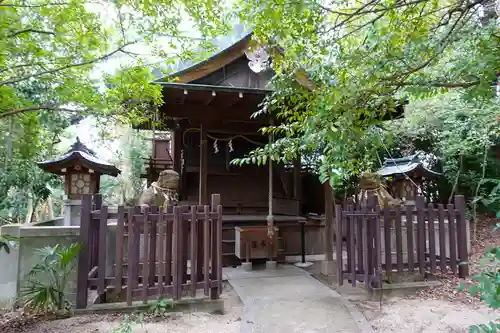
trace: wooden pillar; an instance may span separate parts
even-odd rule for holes
[[[185,197],[183,191],[185,188],[184,184],[186,179],[185,180],[186,175],[182,171],[182,129],[177,123],[171,138],[171,154],[173,165],[173,170],[177,172],[179,175],[178,199],[181,200]]]
[[[268,236],[268,260],[266,263],[266,268],[272,269],[276,268],[276,262],[272,259],[274,259],[274,248],[278,245],[274,243],[277,238],[274,234],[275,232],[274,228],[273,205],[273,165],[272,160],[270,157],[268,160],[268,214],[267,218]],[[269,144],[273,143],[273,138],[272,133],[269,137]]]
[[[182,139],[182,132],[180,128],[176,127],[174,131],[173,132],[171,144],[172,155],[173,165],[173,170],[180,174],[181,172],[181,167],[182,159],[181,161]]]
[[[324,248],[325,258],[322,269],[322,274],[327,275],[333,274],[333,227],[334,223],[333,204],[333,190],[328,181],[324,182],[325,200],[325,217],[324,240]],[[341,235],[339,235],[336,241],[341,241]]]
[[[302,185],[301,172],[301,165],[300,154],[294,161],[294,167],[293,169],[294,175],[293,199],[300,200],[301,198],[301,189]]]
[[[207,134],[202,124],[200,127],[200,148],[199,183],[199,191],[198,200],[199,205],[204,205],[208,204],[207,197]]]
[[[84,194],[82,198],[80,232],[80,240],[83,246],[78,257],[77,280],[76,303],[76,309],[82,309],[87,307],[88,291],[88,275],[90,270],[91,258],[91,236],[92,222],[91,218],[92,204],[92,196],[89,194]]]

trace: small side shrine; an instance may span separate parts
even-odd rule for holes
[[[103,161],[97,158],[95,152],[84,145],[78,137],[67,153],[53,159],[37,163],[40,168],[47,172],[59,175],[64,176],[64,189],[66,198],[65,202],[64,225],[75,225],[79,221],[78,217],[80,212],[81,199],[83,194],[95,194],[99,193],[101,175],[109,175],[115,177],[122,172],[113,165]]]
[[[408,203],[413,202],[415,197],[422,192],[422,187],[425,182],[436,180],[441,174],[427,168],[416,154],[405,157],[397,158],[385,159],[381,169],[376,172],[381,176],[388,179],[388,189],[391,195]]]

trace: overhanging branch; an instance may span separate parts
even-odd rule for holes
[[[50,6],[62,6],[69,5],[69,3],[65,2],[61,3],[51,2],[40,4],[33,5],[23,4],[18,4],[6,3],[2,3],[6,0],[0,0],[0,7],[5,7],[24,8],[38,8]]]
[[[432,87],[435,88],[468,88],[479,85],[481,81],[477,80],[473,80],[475,81],[453,82],[440,82],[436,81],[424,82],[405,82],[397,83],[394,85],[400,87],[409,86]]]
[[[46,105],[38,105],[34,106],[31,106],[12,110],[1,113],[0,114],[0,119],[15,115],[24,113],[28,112],[47,111],[53,111],[70,112],[72,113],[79,112],[79,110],[64,108],[56,106]]]
[[[33,33],[42,34],[51,35],[55,36],[55,32],[51,31],[37,30],[38,29],[28,28],[18,31],[14,32],[11,34],[7,36],[10,38],[15,37],[22,34],[27,33]]]
[[[107,59],[117,53],[123,51],[126,47],[136,43],[140,40],[138,40],[126,43],[121,46],[113,51],[105,54],[99,57],[86,61],[75,63],[70,64],[48,70],[41,71],[31,74],[23,76],[2,81],[0,81],[0,86],[13,84],[21,82],[29,79],[38,77],[49,74],[53,74],[67,69],[72,68],[84,66],[93,64],[101,61]]]

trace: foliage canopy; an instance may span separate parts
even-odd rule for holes
[[[407,97],[413,100],[455,89],[462,91],[462,98],[493,99],[491,84],[496,80],[496,71],[499,67],[500,37],[498,33],[498,23],[489,1],[433,1],[428,0],[406,1],[378,0],[364,2],[342,1],[256,1],[237,2],[241,6],[240,17],[253,28],[255,38],[263,44],[275,46],[276,51],[272,66],[278,72],[274,82],[278,89],[267,101],[261,112],[272,112],[283,120],[283,125],[265,129],[277,135],[276,143],[254,152],[250,158],[239,162],[265,161],[264,154],[273,159],[288,160],[301,151],[321,150],[324,156],[319,171],[323,179],[334,176],[336,170],[341,169],[346,174],[358,173],[369,165],[359,158],[361,151],[373,151],[383,138],[370,132],[380,117],[394,110],[395,104]],[[306,70],[316,87],[311,91],[297,84],[296,72]],[[336,184],[335,176],[330,180]]]

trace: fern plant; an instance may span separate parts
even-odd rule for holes
[[[21,291],[21,301],[26,310],[36,313],[65,313],[70,307],[71,303],[69,302],[65,291],[68,283],[68,278],[75,268],[76,264],[76,258],[81,248],[81,244],[77,243],[68,246],[55,245],[54,247],[48,246],[35,251],[40,258],[39,262],[29,271],[25,279],[25,284]]]

